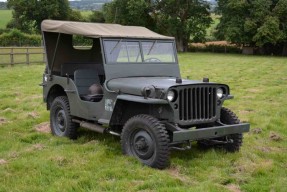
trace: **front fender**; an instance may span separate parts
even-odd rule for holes
[[[161,99],[147,98],[146,100],[145,98],[141,96],[129,95],[118,95],[115,103],[113,113],[111,117],[110,124],[111,126],[116,125],[124,125],[127,120],[136,115],[143,114],[147,114],[155,117],[161,119],[167,119],[172,112],[168,103],[168,101]]]

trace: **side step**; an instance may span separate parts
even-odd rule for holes
[[[100,133],[102,133],[102,134],[106,132],[116,136],[120,136],[120,134],[112,131],[110,131],[106,128],[105,128],[98,124],[90,123],[88,122],[75,119],[72,119],[73,122],[78,123],[80,123],[78,124],[82,127],[90,130],[93,131]]]

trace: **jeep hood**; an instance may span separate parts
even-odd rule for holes
[[[107,88],[110,90],[115,91],[119,91],[120,93],[136,95],[142,95],[142,90],[146,87],[153,87],[156,89],[160,89],[164,91],[165,93],[170,87],[177,86],[181,86],[195,84],[207,84],[206,82],[191,80],[182,80],[182,83],[176,83],[176,78],[172,77],[132,77],[128,78],[119,78],[113,79],[107,82]],[[214,83],[209,83],[212,84]]]

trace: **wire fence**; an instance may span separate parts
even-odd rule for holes
[[[21,64],[28,64],[26,65],[34,64],[38,64],[45,63],[46,61],[46,55],[43,47],[0,47],[0,66],[7,65],[14,66],[12,65]]]

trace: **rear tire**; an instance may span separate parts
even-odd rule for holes
[[[169,157],[170,153],[169,148],[169,136],[164,125],[160,121],[153,117],[148,115],[138,115],[129,119],[124,126],[121,137],[121,142],[122,150],[123,154],[136,157],[138,159],[144,164],[154,168],[162,169],[166,168],[169,164]]]
[[[52,134],[58,136],[63,137],[67,137],[71,139],[76,139],[77,137],[77,132],[78,124],[73,122],[72,121],[72,117],[70,113],[70,108],[68,98],[65,96],[57,96],[52,103],[50,111],[50,122]]]

